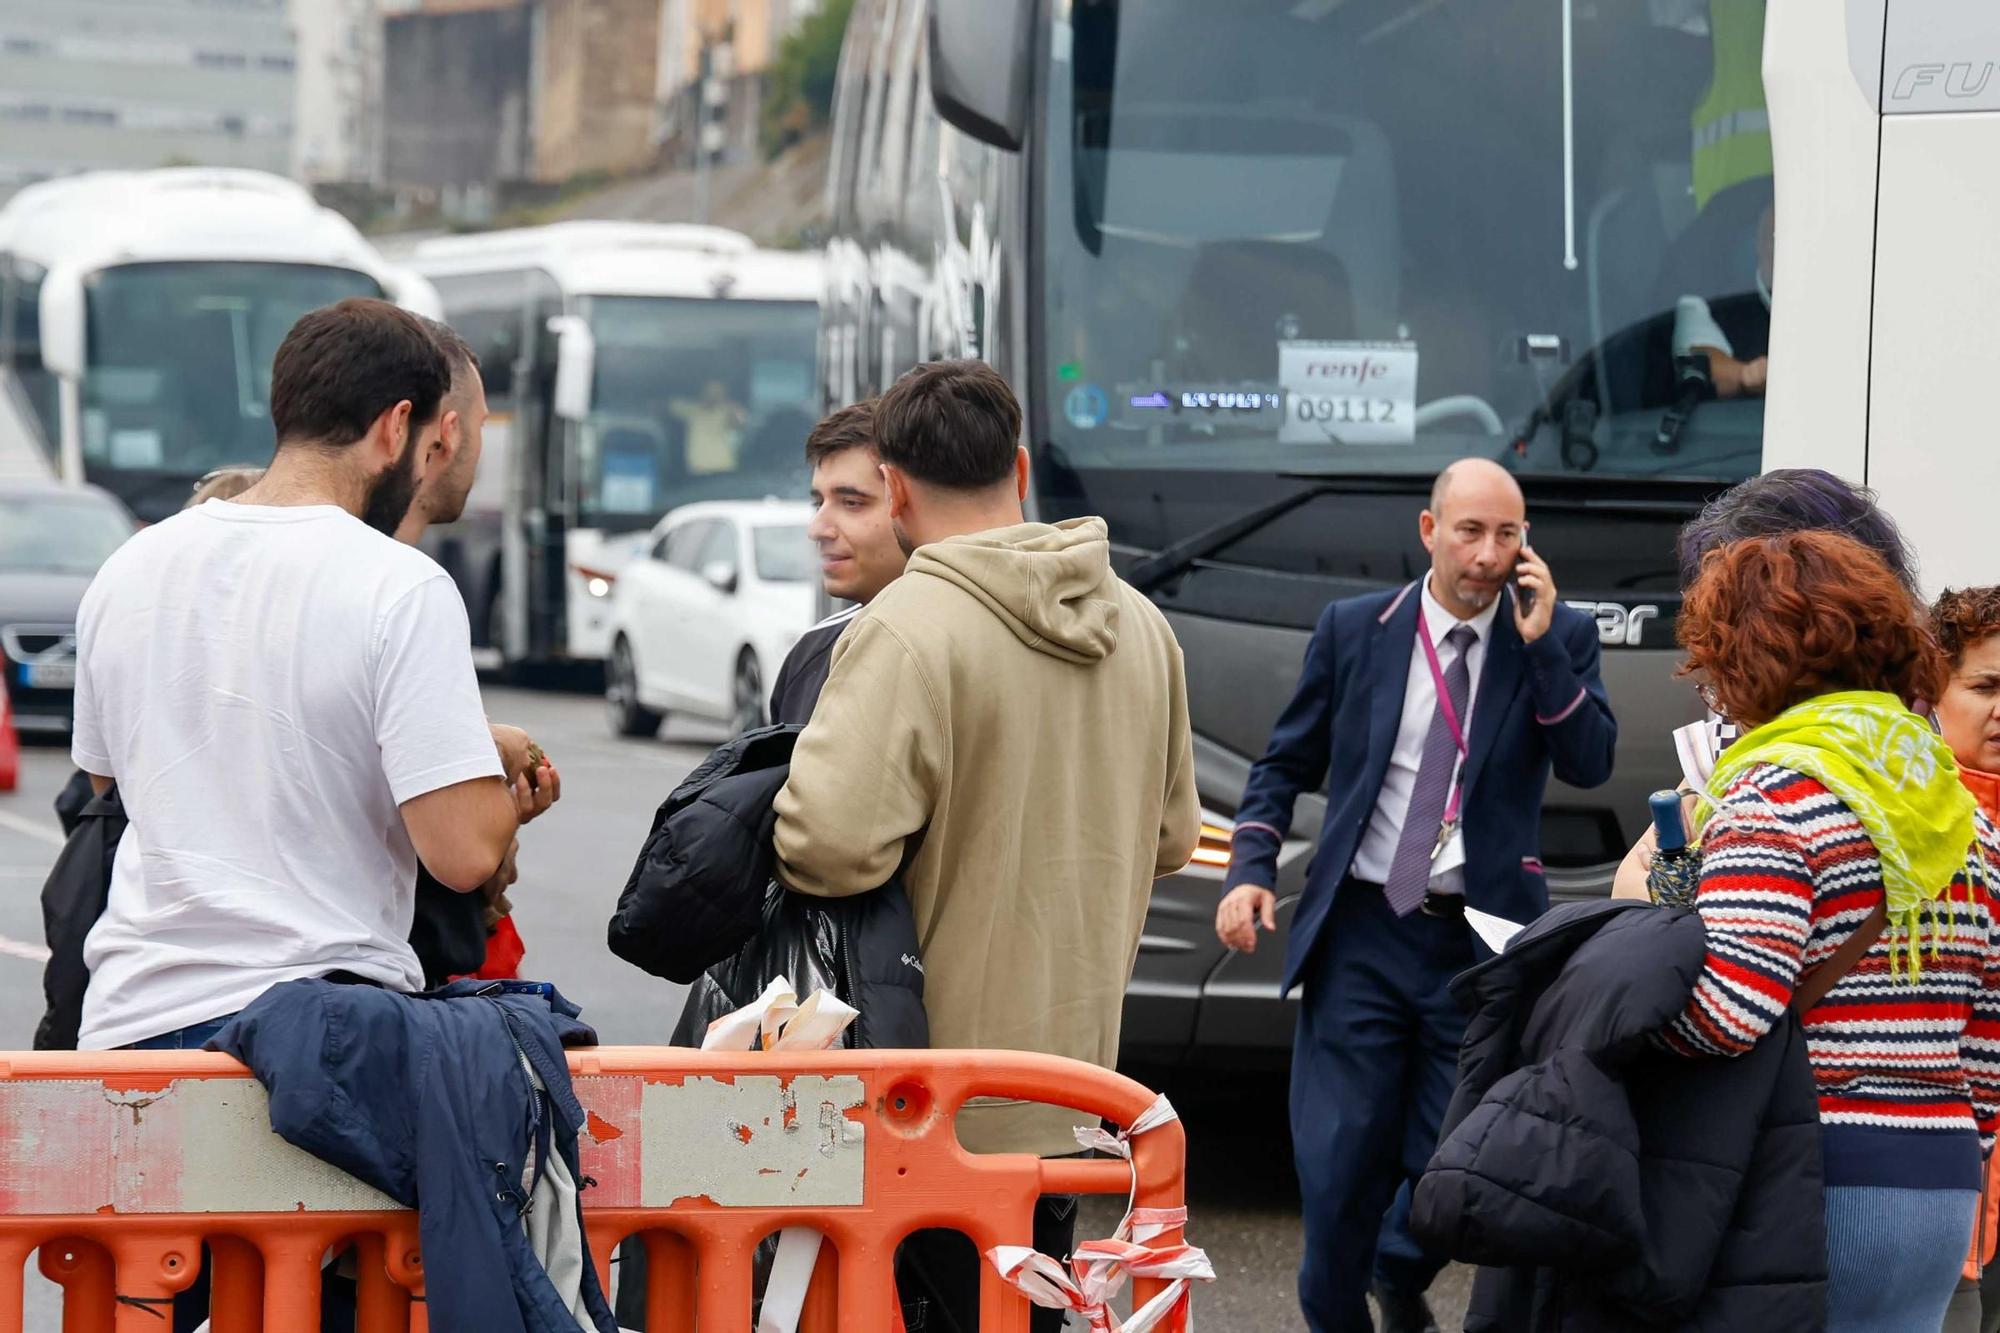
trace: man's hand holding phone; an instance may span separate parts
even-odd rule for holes
[[[1516,569],[1516,596],[1514,600],[1514,615],[1516,626],[1523,643],[1533,643],[1545,634],[1551,626],[1557,593],[1552,574],[1547,565],[1527,542],[1524,528],[1523,543]]]

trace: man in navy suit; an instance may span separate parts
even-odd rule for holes
[[[1368,1333],[1371,1278],[1390,1333],[1421,1333],[1432,1321],[1422,1293],[1441,1266],[1400,1237],[1377,1264],[1377,1236],[1397,1188],[1427,1165],[1453,1085],[1465,1019],[1447,991],[1450,980],[1475,960],[1465,906],[1524,923],[1548,906],[1537,842],[1543,789],[1551,772],[1576,787],[1598,786],[1611,776],[1616,727],[1600,678],[1595,622],[1559,603],[1551,571],[1528,544],[1523,492],[1508,471],[1483,459],[1454,462],[1438,478],[1418,529],[1432,560],[1428,576],[1400,589],[1338,601],[1324,610],[1307,650],[1301,678],[1245,788],[1217,930],[1226,946],[1252,952],[1259,927],[1275,928],[1275,863],[1299,794],[1328,782],[1327,813],[1287,941],[1284,987],[1303,986],[1292,1068],[1290,1110],[1306,1228],[1300,1304],[1314,1333]]]

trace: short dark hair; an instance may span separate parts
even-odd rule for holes
[[[270,396],[271,414],[278,446],[309,443],[343,448],[362,438],[380,415],[405,399],[412,403],[412,423],[433,421],[451,381],[451,367],[438,341],[420,318],[381,299],[352,298],[307,313],[292,326],[275,355]]]
[[[1911,596],[1919,595],[1915,559],[1893,520],[1878,505],[1874,492],[1818,468],[1776,469],[1747,480],[1708,503],[1682,530],[1677,545],[1683,589],[1695,583],[1707,554],[1734,541],[1804,531],[1829,531],[1848,536],[1878,554]]]
[[[983,361],[967,359],[926,362],[905,373],[882,395],[876,409],[875,446],[884,463],[897,466],[921,482],[951,490],[974,491],[996,486],[1013,473],[1023,418],[1018,401],[1004,379]]]
[[[470,345],[454,328],[444,322],[427,317],[419,316],[426,329],[430,332],[445,355],[454,381],[464,372],[477,369],[480,364],[479,358]]]
[[[874,447],[875,441],[877,398],[869,398],[836,410],[818,422],[808,434],[805,441],[805,453],[808,463],[815,466],[828,457],[858,447]]]

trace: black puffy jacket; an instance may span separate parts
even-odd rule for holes
[[[101,796],[95,795],[86,776],[78,772],[57,798],[56,809],[67,839],[46,880],[40,897],[49,956],[44,972],[45,1011],[32,1041],[36,1050],[75,1050],[89,973],[82,958],[85,940],[106,907],[116,850],[129,822],[115,783]]]
[[[697,1046],[710,1021],[753,1001],[773,977],[785,974],[801,996],[823,987],[861,1011],[844,1044],[857,1047],[922,1048],[929,1044],[913,911],[899,882],[841,901],[815,898],[786,890],[774,881],[773,804],[787,777],[791,748],[801,726],[787,725],[754,730],[717,749],[663,803],[608,928],[611,951],[649,972],[692,985],[674,1042]]]
[[[1541,918],[1498,956],[1459,976],[1452,989],[1471,1016],[1460,1058],[1460,1083],[1444,1121],[1440,1145],[1414,1196],[1411,1229],[1432,1251],[1484,1267],[1476,1277],[1465,1333],[1588,1333],[1657,1328],[1705,1333],[1810,1333],[1823,1328],[1826,1255],[1817,1100],[1801,1028],[1790,1019],[1738,1059],[1685,1059],[1660,1049],[1651,1038],[1685,1008],[1702,967],[1707,941],[1698,915],[1638,903],[1600,902],[1561,907]]]

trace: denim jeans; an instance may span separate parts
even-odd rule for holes
[[[233,1014],[191,1025],[131,1044],[121,1049],[130,1050],[199,1050],[237,1015]]]
[[[1940,1328],[1955,1289],[1973,1229],[1978,1190],[1920,1189],[1835,1185],[1825,1190],[1829,1271],[1826,1333],[1907,1333],[1911,1330]]]

